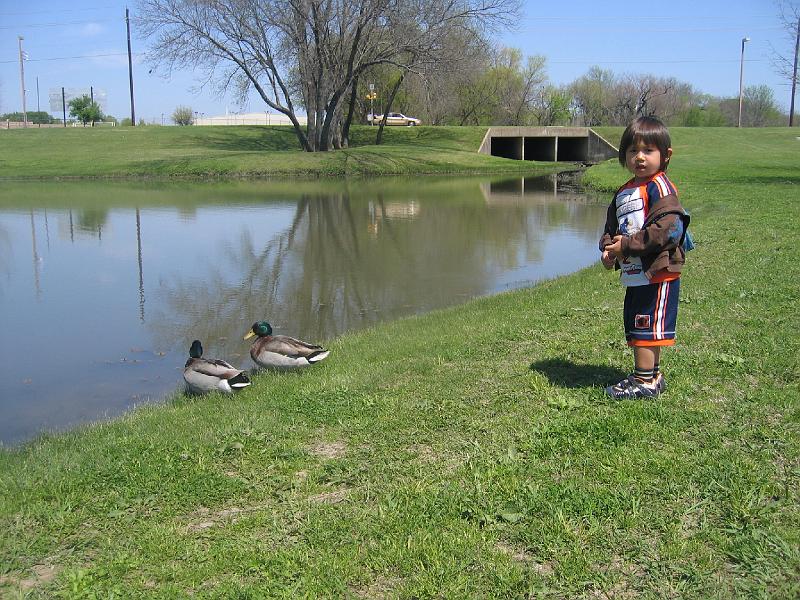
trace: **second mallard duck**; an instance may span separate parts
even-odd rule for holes
[[[202,394],[214,391],[219,391],[225,393],[232,393],[252,384],[244,371],[237,369],[224,360],[203,358],[203,349],[200,340],[194,340],[190,348],[190,357],[186,362],[183,374],[187,390],[190,394]]]
[[[244,336],[244,340],[257,336],[251,347],[250,353],[253,360],[257,365],[264,368],[282,370],[290,370],[304,368],[323,360],[328,356],[330,351],[318,345],[311,344],[285,335],[272,335],[273,330],[270,324],[265,321],[255,322],[250,331]]]

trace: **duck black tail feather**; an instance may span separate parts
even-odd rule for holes
[[[234,377],[228,380],[228,382],[232,389],[241,389],[250,385],[252,383],[244,371]]]

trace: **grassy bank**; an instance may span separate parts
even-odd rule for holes
[[[301,152],[293,129],[285,126],[145,127],[0,130],[0,162],[3,166],[0,178],[105,177],[257,177],[297,175],[304,176],[346,176],[392,174],[475,173],[526,172],[548,170],[548,164],[505,160],[476,153],[486,132],[486,127],[442,127],[386,128],[382,146],[373,145],[377,129],[359,125],[353,129],[350,150],[314,153]]]
[[[800,220],[796,206],[800,141],[787,129],[773,130],[675,130],[672,175],[693,218],[696,242],[683,281],[678,345],[663,357],[669,392],[655,402],[606,400],[600,387],[627,374],[631,359],[620,332],[622,291],[616,278],[598,266],[530,289],[501,295],[331,340],[329,361],[302,374],[256,376],[254,385],[236,397],[178,398],[165,407],[143,409],[118,421],[36,441],[21,449],[0,453],[0,594],[10,597],[289,598],[578,598],[796,598],[800,593],[800,409],[798,400]],[[615,187],[626,175],[611,163],[591,169],[586,178],[601,188]]]

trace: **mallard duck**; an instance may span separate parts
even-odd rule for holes
[[[245,372],[235,368],[224,360],[202,358],[203,350],[200,340],[194,340],[189,351],[190,357],[186,362],[183,374],[187,389],[192,394],[202,394],[216,390],[226,393],[232,393],[252,384]]]
[[[270,369],[287,370],[304,368],[321,361],[327,357],[330,351],[323,348],[288,336],[280,335],[272,336],[272,326],[266,321],[255,322],[243,339],[247,340],[253,336],[257,336],[251,347],[250,353],[254,362],[261,367]]]

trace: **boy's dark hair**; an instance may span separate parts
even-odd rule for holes
[[[638,118],[628,125],[622,135],[618,152],[619,163],[624,167],[626,164],[626,153],[629,147],[635,143],[640,141],[648,145],[653,145],[657,147],[661,154],[661,170],[666,171],[668,164],[667,149],[671,147],[671,139],[667,127],[657,117],[647,117],[643,116]]]

